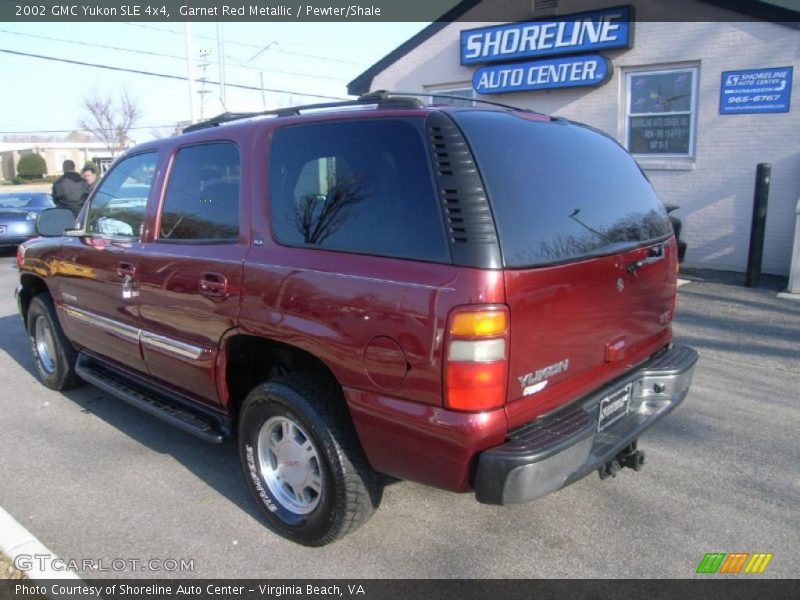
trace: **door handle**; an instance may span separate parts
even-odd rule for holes
[[[134,264],[129,262],[119,262],[116,273],[120,279],[133,279],[135,275],[136,268]]]
[[[212,298],[224,298],[228,296],[228,282],[226,277],[220,273],[208,272],[203,273],[199,284],[200,292],[204,296]]]

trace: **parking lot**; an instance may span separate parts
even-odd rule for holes
[[[0,505],[62,559],[192,560],[193,571],[83,572],[82,576],[296,578],[363,578],[692,577],[706,552],[770,552],[775,554],[763,577],[798,577],[800,517],[796,506],[800,495],[800,302],[776,298],[775,289],[749,290],[738,285],[741,278],[704,274],[681,288],[676,339],[699,350],[701,357],[689,397],[679,409],[643,437],[639,445],[648,455],[643,472],[627,471],[606,483],[593,476],[532,504],[504,508],[479,505],[470,494],[456,495],[406,482],[387,485],[380,509],[364,527],[335,545],[313,550],[284,541],[264,527],[240,473],[235,443],[208,445],[86,385],[65,394],[49,391],[35,380],[32,360],[13,297],[17,274],[13,251],[0,251]]]

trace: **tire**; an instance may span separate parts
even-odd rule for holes
[[[380,502],[381,488],[378,475],[369,466],[361,448],[338,386],[314,374],[292,373],[258,386],[246,397],[239,418],[239,451],[246,482],[273,530],[289,540],[308,546],[321,546],[332,542],[353,531],[366,522]]]
[[[75,386],[79,381],[75,368],[77,353],[64,334],[57,317],[54,304],[50,296],[46,294],[40,294],[33,298],[28,309],[27,320],[27,328],[36,369],[39,377],[43,384],[51,389],[61,391]]]

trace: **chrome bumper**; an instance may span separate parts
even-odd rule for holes
[[[632,443],[646,430],[680,404],[688,393],[698,356],[696,351],[686,346],[675,345],[624,376],[594,393],[583,402],[573,405],[540,423],[534,423],[510,434],[507,443],[480,453],[474,485],[476,500],[488,504],[507,504],[527,502],[569,485],[606,464]],[[598,432],[598,419],[601,400],[628,385],[632,386],[629,409],[626,414]]]

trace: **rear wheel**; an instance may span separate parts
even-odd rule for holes
[[[27,328],[31,345],[35,366],[41,381],[48,387],[55,390],[65,390],[75,386],[79,380],[75,372],[75,365],[77,353],[65,336],[58,321],[53,302],[50,296],[42,294],[33,298],[28,309],[27,320]]]
[[[341,394],[336,385],[317,375],[305,373],[293,373],[260,385],[249,394],[241,410],[239,422],[239,448],[246,481],[272,528],[281,535],[293,541],[310,546],[319,546],[332,542],[357,528],[367,520],[379,503],[381,490],[377,474],[370,468],[362,451]]]

